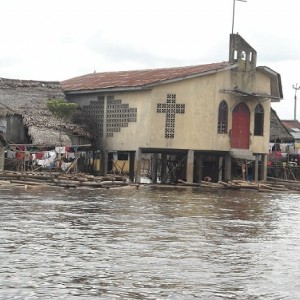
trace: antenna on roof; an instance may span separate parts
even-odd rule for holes
[[[232,35],[234,31],[234,27],[235,13],[235,2],[238,1],[243,2],[247,2],[247,0],[233,0],[233,9],[232,24]]]

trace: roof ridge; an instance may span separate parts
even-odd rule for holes
[[[34,80],[22,79],[18,79],[6,78],[0,77],[0,83],[3,82],[7,82],[24,83],[33,83],[56,84],[60,84],[60,81],[56,80],[58,81],[54,81],[38,80]]]

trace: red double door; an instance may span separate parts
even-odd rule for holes
[[[234,148],[249,149],[250,124],[250,113],[249,109],[245,103],[239,103],[234,109],[232,115],[232,121],[231,142],[231,147]]]

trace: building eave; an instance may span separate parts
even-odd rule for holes
[[[234,95],[241,97],[249,97],[262,98],[264,99],[269,98],[273,98],[273,96],[269,94],[251,93],[244,91],[240,89],[229,90],[225,89],[221,89],[220,92],[222,93],[226,93]]]
[[[106,93],[119,92],[138,91],[150,89],[152,89],[152,87],[139,86],[137,87],[118,87],[94,89],[82,89],[75,90],[65,91],[63,92],[67,95],[78,94],[89,94]]]
[[[271,89],[272,99],[271,97],[272,102],[280,102],[281,99],[283,99],[283,94],[282,87],[281,78],[280,74],[276,72],[268,67],[264,66],[260,66],[256,68],[269,76],[271,80]]]

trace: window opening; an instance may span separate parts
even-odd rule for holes
[[[238,54],[237,50],[234,50],[234,59],[237,60],[238,58]]]
[[[241,60],[246,60],[246,53],[247,52],[243,51],[241,53]]]
[[[253,53],[251,51],[249,54],[249,61],[252,61],[253,57]]]
[[[228,106],[225,100],[222,100],[219,106],[218,113],[218,133],[227,133],[228,125]]]
[[[259,136],[263,136],[264,118],[264,110],[262,105],[260,104],[258,104],[255,109],[255,116],[254,131],[254,135]]]

